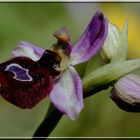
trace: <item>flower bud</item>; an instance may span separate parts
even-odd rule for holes
[[[128,25],[126,20],[126,23],[122,31],[120,31],[118,27],[115,25],[111,23],[109,23],[108,32],[108,34],[106,38],[105,42],[101,51],[100,54],[104,62],[116,61],[117,60],[124,59],[125,61],[127,53],[128,41],[127,42],[128,34]]]
[[[125,76],[118,80],[118,82],[117,82],[112,90],[111,98],[118,106],[119,107],[124,110],[130,112],[140,112],[140,77],[139,75],[129,74]]]
[[[109,60],[113,57],[115,48],[117,47],[117,43],[120,35],[120,32],[117,26],[114,25],[109,22],[108,27],[108,35],[107,36],[101,52],[100,53],[100,54],[103,59],[103,60],[107,61],[111,61]]]

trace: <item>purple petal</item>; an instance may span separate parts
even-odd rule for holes
[[[108,26],[108,22],[106,18],[105,18],[101,12],[96,12],[96,13],[93,17],[85,31],[82,35],[78,42],[75,44],[72,50],[71,55],[71,63],[72,65],[76,65],[76,64],[84,62],[88,60],[94,55],[98,53],[101,49],[105,40],[106,36],[107,36]]]
[[[77,118],[78,114],[79,114],[83,107],[83,99],[82,86],[82,82],[80,78],[74,68],[70,66],[69,69],[65,70],[65,71],[60,79],[56,84],[53,89],[49,96],[52,102],[57,109],[65,114],[70,118],[73,120]]]
[[[23,56],[28,57],[35,61],[39,60],[43,53],[44,53],[45,49],[40,48],[33,45],[27,42],[23,41],[21,42],[17,45],[17,46],[12,52],[13,56],[15,57],[19,56]]]

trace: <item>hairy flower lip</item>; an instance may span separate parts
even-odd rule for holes
[[[37,105],[37,104],[51,92],[53,84],[53,82],[51,78],[48,73],[48,69],[44,67],[38,67],[38,63],[34,61],[29,58],[25,57],[16,57],[1,64],[0,65],[0,82],[1,86],[0,90],[0,94],[3,98],[22,109],[30,109]],[[14,69],[13,67],[14,65]],[[24,78],[24,82],[23,80]]]

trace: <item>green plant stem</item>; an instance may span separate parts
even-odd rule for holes
[[[48,137],[50,134],[54,129],[60,120],[62,118],[63,114],[53,107],[50,107],[45,118],[41,124],[40,125],[35,132],[33,136],[33,138],[35,138],[39,137],[43,139]],[[101,86],[96,87],[92,90],[86,93],[84,93],[84,99],[101,91],[104,90],[108,89],[110,85],[111,87],[112,83],[108,83],[110,84],[106,84]]]
[[[92,87],[94,88],[90,91],[86,92],[85,91],[83,95],[84,99],[93,95],[103,90],[107,90],[109,87],[114,85],[114,81],[111,82],[103,85],[99,85],[98,87]]]
[[[41,124],[40,125],[35,132],[33,136],[33,139],[39,137],[39,139],[43,139],[48,137],[49,135],[53,130],[57,124],[60,120],[63,115],[63,113],[62,113],[53,107],[51,107],[51,110],[49,107],[49,111],[48,111],[46,116],[45,117],[45,118]]]

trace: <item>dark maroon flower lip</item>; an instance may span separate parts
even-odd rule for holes
[[[8,61],[1,64],[0,65],[0,80],[1,86],[0,93],[3,98],[15,105],[21,108],[31,108],[33,107],[40,101],[48,95],[49,95],[53,87],[54,83],[52,78],[57,76],[61,73],[60,72],[56,70],[54,66],[59,65],[61,60],[59,56],[56,53],[49,50],[46,50],[42,56],[39,61],[34,61],[29,58],[25,57],[16,57]]]

